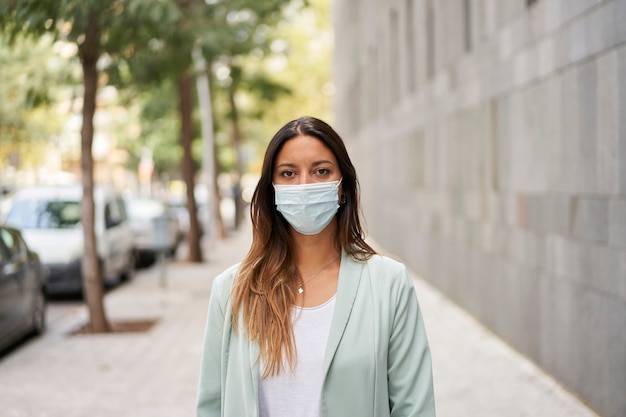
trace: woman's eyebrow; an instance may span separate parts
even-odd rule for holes
[[[293,168],[298,166],[297,165],[293,163],[288,162],[285,162],[277,164],[275,168],[284,167],[289,167]]]
[[[318,160],[320,161],[315,161],[312,165],[312,166],[316,166],[321,165],[327,163],[333,165],[334,165],[332,161],[328,160]]]
[[[290,162],[281,162],[283,163],[278,163],[275,168],[285,167],[296,168],[297,164]],[[332,161],[330,160],[318,160],[320,161],[315,161],[310,165],[313,166],[318,166],[323,164],[327,164],[334,165]]]

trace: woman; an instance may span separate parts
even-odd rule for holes
[[[251,247],[243,262],[228,269],[214,280],[209,305],[197,406],[197,416],[326,417],[435,416],[430,354],[421,315],[411,280],[404,264],[378,254],[364,241],[359,216],[359,189],[355,171],[341,139],[329,125],[318,119],[307,117],[289,122],[276,133],[267,148],[260,178],[251,203],[253,238]]]

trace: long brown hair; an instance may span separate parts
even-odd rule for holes
[[[268,145],[263,162],[261,177],[254,192],[250,207],[253,236],[251,247],[241,265],[233,288],[232,301],[233,314],[232,324],[236,332],[240,321],[249,338],[260,344],[260,354],[264,361],[263,378],[279,374],[284,367],[283,356],[292,369],[296,359],[291,313],[295,301],[294,284],[302,281],[291,252],[289,225],[276,208],[272,181],[275,158],[285,142],[297,136],[310,136],[319,139],[332,151],[338,162],[342,177],[342,193],[337,218],[336,246],[358,261],[368,260],[375,252],[364,240],[364,232],[360,223],[359,186],[355,170],[341,138],[328,124],[316,118],[302,117],[286,124],[276,133]]]

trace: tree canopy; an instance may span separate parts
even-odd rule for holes
[[[7,38],[0,35],[0,77],[3,81],[0,85],[0,156],[0,171],[9,163],[16,169],[25,166],[35,167],[42,164],[45,159],[46,144],[60,134],[64,123],[63,112],[58,103],[63,99],[64,88],[74,82],[69,64],[70,60],[54,47],[52,38],[48,36],[36,39],[21,38],[14,41],[17,47],[10,47]]]

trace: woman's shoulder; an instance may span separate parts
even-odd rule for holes
[[[403,274],[407,271],[407,267],[403,262],[396,258],[391,255],[387,255],[379,253],[376,253],[369,258],[365,262],[369,268],[374,269],[381,272],[387,272],[393,274]]]
[[[224,299],[228,298],[231,291],[234,280],[238,272],[241,263],[236,263],[226,269],[214,278],[213,283],[213,287],[212,291],[216,292],[216,296]]]
[[[376,287],[381,291],[385,288],[392,291],[402,288],[408,288],[413,286],[408,269],[404,263],[391,255],[379,254],[374,254],[365,263],[365,269],[369,278],[370,283]]]

